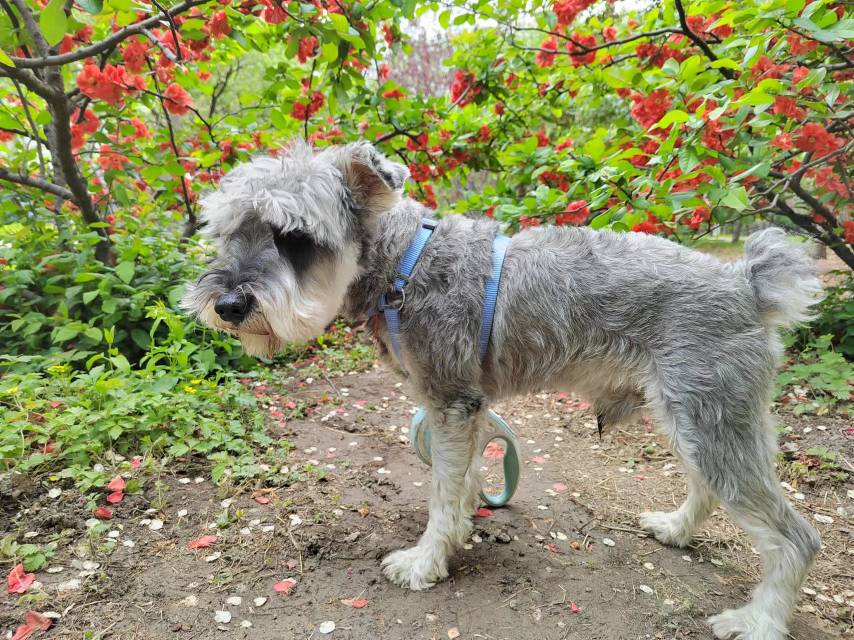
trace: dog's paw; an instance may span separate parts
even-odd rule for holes
[[[688,545],[691,540],[693,532],[685,530],[680,516],[675,513],[655,512],[645,512],[640,514],[639,520],[641,528],[653,534],[655,538],[664,544],[679,547],[684,547]]]
[[[715,636],[722,640],[783,640],[787,637],[785,631],[776,628],[766,616],[757,616],[754,609],[749,605],[742,608],[725,610],[720,614],[710,617],[707,621]]]
[[[446,563],[429,550],[421,547],[416,546],[411,548],[395,551],[386,556],[382,563],[384,575],[392,582],[402,587],[417,591],[425,590],[435,585],[435,583],[447,577]]]

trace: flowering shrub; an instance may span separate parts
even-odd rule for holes
[[[115,242],[132,217],[143,222],[157,212],[159,232],[195,232],[197,197],[235,163],[259,151],[273,152],[296,134],[323,145],[365,137],[411,167],[410,192],[433,207],[441,202],[456,211],[486,212],[513,228],[548,223],[661,233],[682,240],[742,219],[763,217],[804,230],[854,266],[851,178],[854,23],[845,4],[829,0],[766,0],[762,3],[727,3],[720,0],[677,0],[623,14],[605,0],[571,0],[421,3],[417,11],[435,10],[441,28],[455,32],[445,95],[427,95],[391,73],[387,61],[406,54],[406,19],[415,19],[416,3],[323,0],[286,4],[273,0],[183,0],[165,8],[125,5],[116,0],[3,0],[0,22],[0,179],[9,187],[0,198],[0,211],[6,222],[31,217],[49,224],[86,227],[98,235],[97,258],[109,266],[121,261]]]

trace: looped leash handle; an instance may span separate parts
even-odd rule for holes
[[[489,410],[486,415],[491,429],[482,433],[479,444],[481,454],[493,440],[501,440],[506,445],[503,460],[504,486],[502,492],[496,495],[480,491],[480,497],[488,505],[496,508],[505,506],[510,500],[517,489],[520,475],[519,448],[516,435],[505,421],[493,411]],[[426,465],[431,465],[431,438],[430,425],[425,423],[426,411],[421,407],[413,417],[410,428],[410,439],[417,455]]]

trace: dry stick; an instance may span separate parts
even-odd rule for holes
[[[25,186],[33,187],[61,198],[68,200],[73,200],[73,196],[70,191],[60,186],[42,179],[11,172],[4,167],[0,167],[0,180],[4,180]]]
[[[701,49],[708,59],[712,61],[718,60],[716,55],[705,41],[691,30],[687,22],[687,18],[681,0],[675,0],[675,5],[684,34]],[[718,70],[725,78],[731,80],[735,78],[733,71],[721,66]]]

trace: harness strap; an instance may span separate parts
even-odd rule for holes
[[[378,308],[384,314],[390,339],[395,354],[402,367],[402,361],[399,335],[400,331],[400,309],[405,305],[405,287],[420,256],[425,246],[429,240],[437,224],[435,221],[424,219],[413,240],[405,252],[398,267],[398,272],[393,284],[392,291],[388,294],[383,294],[380,299]]]
[[[485,289],[484,306],[479,346],[481,361],[485,361],[492,331],[492,327],[501,273],[507,248],[510,242],[510,238],[499,234],[494,240],[492,258],[492,270]]]
[[[438,223],[424,218],[413,240],[403,255],[390,291],[380,297],[377,310],[383,313],[392,348],[399,363],[403,368],[400,340],[400,312],[406,301],[406,286],[417,262]],[[493,240],[492,269],[485,288],[484,307],[479,344],[479,350],[481,361],[485,360],[491,336],[501,272],[510,238],[500,235]]]

